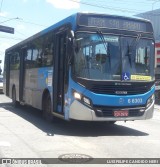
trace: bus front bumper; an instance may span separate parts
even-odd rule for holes
[[[75,100],[72,104],[70,108],[69,115],[69,119],[79,120],[88,121],[125,121],[142,120],[149,119],[153,117],[154,105],[154,100],[151,105],[147,108],[142,116],[130,117],[100,117],[96,116],[95,111],[92,109],[86,106],[79,102],[80,101]]]

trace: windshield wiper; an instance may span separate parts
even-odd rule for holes
[[[138,34],[136,39],[132,41],[133,42],[129,45],[128,41],[127,44],[127,52],[126,56],[128,56],[129,61],[131,68],[132,66],[132,59],[131,59],[133,48],[136,47],[136,46],[138,43],[141,37],[141,34]]]
[[[102,32],[98,29],[97,28],[97,32],[100,37],[102,41],[107,54],[107,57],[109,57],[109,63],[111,69],[110,53],[110,49],[108,45],[107,47],[107,43],[104,37]]]
[[[126,56],[128,56],[128,60],[129,60],[130,66],[132,67],[132,60],[131,60],[132,50],[131,50],[131,46],[129,44],[127,44],[127,53]],[[128,43],[128,42],[127,42]]]
[[[135,40],[133,40],[130,46],[130,47],[134,48],[133,47],[137,45],[141,37],[141,34],[138,34]]]

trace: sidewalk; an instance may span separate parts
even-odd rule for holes
[[[154,105],[154,109],[160,112],[160,105],[156,104]]]

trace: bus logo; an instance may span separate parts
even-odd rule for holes
[[[127,94],[127,91],[117,91],[114,93],[119,94]]]
[[[119,100],[119,104],[123,104],[124,102],[124,98],[120,98]]]

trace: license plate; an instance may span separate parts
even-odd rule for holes
[[[114,116],[117,117],[128,117],[129,113],[128,115],[128,110],[121,110],[117,111],[114,111]]]

